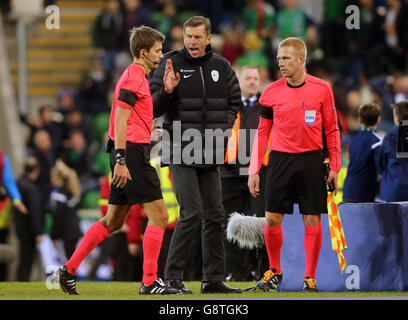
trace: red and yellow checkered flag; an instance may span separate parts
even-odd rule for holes
[[[344,255],[342,251],[347,249],[346,239],[345,238],[340,216],[337,204],[334,201],[334,192],[329,192],[327,198],[328,214],[331,240],[333,251],[337,252],[341,272],[342,274],[346,265],[346,261]]]

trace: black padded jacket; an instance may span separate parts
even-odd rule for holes
[[[150,88],[154,103],[154,118],[164,114],[162,149],[162,164],[179,164],[196,166],[222,164],[224,160],[227,139],[242,103],[239,83],[235,73],[229,62],[221,56],[213,52],[209,44],[203,57],[195,58],[191,57],[185,48],[166,53],[150,80]],[[163,77],[167,58],[171,59],[175,73],[180,73],[180,82],[170,96],[164,92]],[[182,156],[186,145],[190,145],[189,152],[195,152],[197,157],[191,162],[191,158]],[[214,136],[222,137],[223,144],[214,142],[218,139]],[[205,141],[212,138],[212,143]],[[202,148],[198,151],[200,144],[200,138]],[[192,148],[192,141],[196,142]]]

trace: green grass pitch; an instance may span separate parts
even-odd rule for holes
[[[6,282],[0,283],[0,300],[101,300],[128,299],[272,299],[279,298],[283,299],[300,298],[361,298],[402,297],[408,298],[408,292],[325,292],[313,293],[291,292],[245,292],[241,294],[200,294],[200,282],[185,282],[186,286],[190,288],[194,293],[190,295],[172,295],[160,296],[156,295],[146,296],[140,296],[138,293],[140,283],[134,282],[98,282],[78,281],[77,286],[80,296],[67,296],[59,289],[48,289],[45,282]],[[249,282],[228,282],[230,286],[242,288],[243,289],[251,286],[255,283]]]

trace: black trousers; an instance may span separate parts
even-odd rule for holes
[[[201,233],[202,243],[202,281],[215,280],[224,280],[225,275],[224,270],[224,257],[223,234],[224,210],[222,205],[220,173],[218,167],[205,168],[191,167],[179,165],[170,165],[170,169],[174,184],[177,199],[180,205],[180,216],[172,237],[166,262],[165,279],[184,279],[184,274],[189,258],[193,242],[197,235]]]
[[[159,257],[158,262],[158,269],[157,273],[159,278],[165,278],[165,270],[166,262],[168,255],[169,248],[174,230],[175,229],[165,229],[165,232],[163,236],[163,240]]]
[[[35,236],[29,234],[29,231],[27,231],[27,235],[23,237],[19,237],[19,262],[17,272],[17,281],[29,281],[32,268],[36,252],[36,247]]]
[[[260,194],[257,198],[253,198],[249,191],[247,184],[248,180],[248,176],[225,177],[221,179],[222,185],[222,194],[223,204],[225,211],[225,226],[227,226],[228,220],[231,214],[235,212],[250,216],[265,217],[265,199],[264,195],[265,187],[265,175],[260,175]],[[261,276],[269,267],[267,253],[265,247],[259,248],[257,253],[256,248],[252,250],[246,249],[241,249],[236,243],[232,243],[227,240],[224,232],[225,260],[225,270],[228,275],[232,276],[232,279],[238,281],[248,281],[255,280],[258,269],[258,259],[257,254],[258,253],[262,259],[261,270]],[[251,274],[254,270],[256,274]]]

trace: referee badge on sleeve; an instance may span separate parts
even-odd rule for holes
[[[312,126],[315,121],[316,117],[316,110],[306,110],[305,113],[305,122],[310,126]]]
[[[217,82],[219,79],[219,72],[216,70],[212,70],[211,73],[212,78],[214,82]]]

